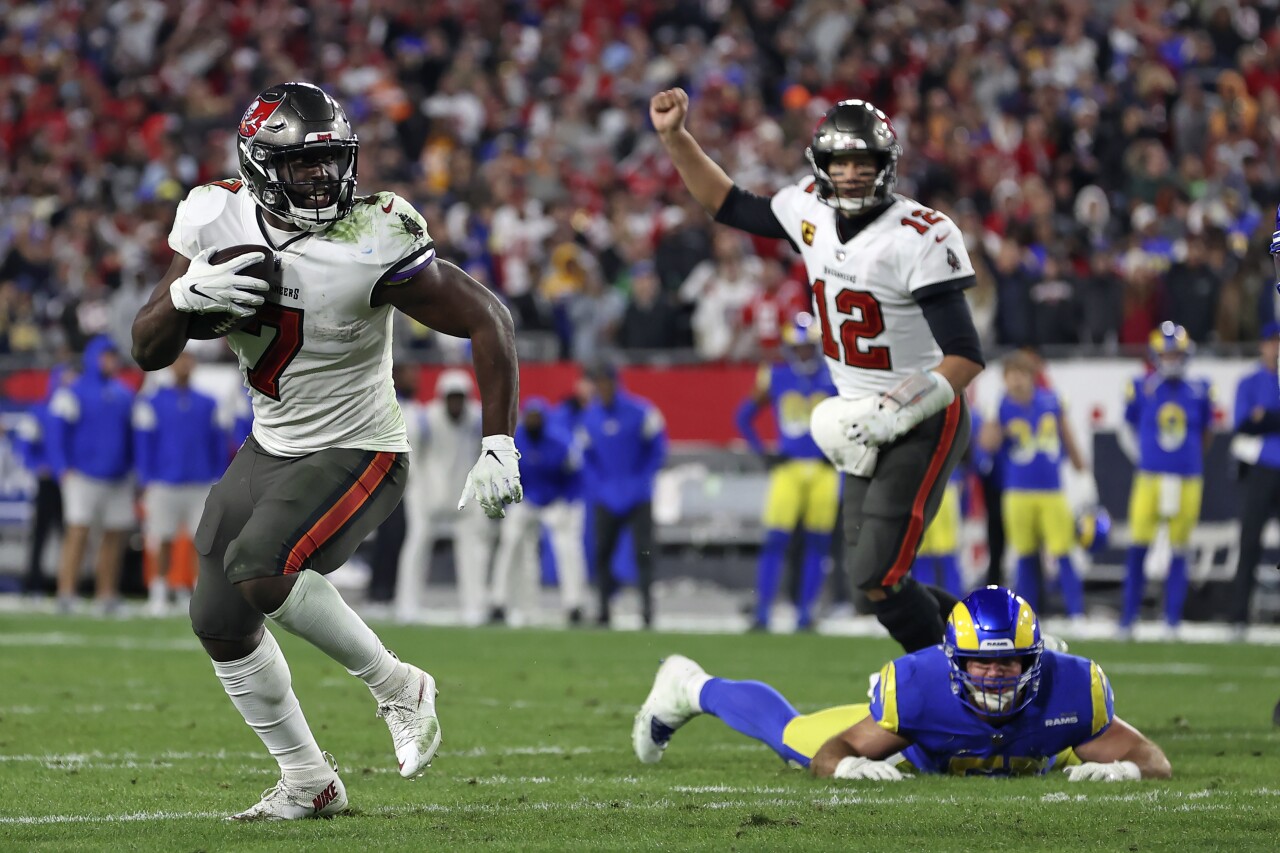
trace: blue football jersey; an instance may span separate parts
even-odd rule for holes
[[[1212,393],[1209,381],[1202,379],[1166,379],[1154,373],[1143,379],[1135,379],[1128,387],[1128,399],[1125,412],[1126,421],[1137,431],[1139,453],[1138,468],[1142,471],[1188,477],[1201,475],[1203,471],[1203,434],[1212,424]]]
[[[1005,396],[1001,401],[997,415],[1005,436],[1000,450],[1005,489],[1044,491],[1056,491],[1061,488],[1060,467],[1064,452],[1060,431],[1061,406],[1057,395],[1047,389],[1037,388],[1031,400],[1024,404]]]
[[[768,393],[778,430],[778,450],[785,457],[791,459],[823,459],[824,455],[810,435],[810,416],[813,409],[819,402],[838,393],[823,362],[813,372],[805,373],[798,371],[787,361],[761,367],[757,380],[757,387]]]
[[[1043,652],[1039,690],[1032,702],[1018,714],[995,723],[983,719],[965,697],[953,691],[949,662],[941,646],[934,646],[894,660],[881,670],[872,695],[870,714],[882,727],[913,742],[902,754],[919,772],[958,775],[1043,775],[1056,765],[1063,751],[1087,742],[1107,729],[1114,716],[1112,690],[1100,666],[1085,658],[1047,651]]]

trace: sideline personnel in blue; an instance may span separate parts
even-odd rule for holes
[[[70,384],[76,374],[64,365],[55,365],[47,375],[48,390],[44,399],[34,406],[17,428],[15,444],[24,466],[36,479],[36,492],[33,498],[31,534],[28,540],[27,567],[23,582],[23,592],[29,595],[42,595],[47,591],[42,564],[46,541],[54,530],[64,533],[63,500],[60,484],[50,464],[47,443],[49,439],[50,401],[57,389]]]
[[[121,366],[119,355],[110,339],[101,335],[88,342],[83,357],[83,374],[68,386],[57,389],[50,401],[48,449],[50,466],[62,484],[66,530],[60,559],[57,590],[59,610],[70,613],[90,527],[97,523],[102,529],[96,569],[96,603],[107,614],[118,609],[119,575],[126,535],[135,522],[133,489],[129,477],[132,467],[131,413],[134,395],[131,389],[115,377]]]
[[[819,402],[838,394],[819,350],[821,331],[811,314],[800,313],[783,329],[784,361],[761,365],[754,394],[741,404],[736,415],[736,427],[753,451],[763,457],[770,468],[768,489],[763,514],[764,537],[757,571],[757,602],[752,630],[767,630],[771,608],[783,574],[789,544],[798,527],[803,531],[804,553],[797,613],[797,630],[813,628],[813,608],[824,581],[824,564],[831,553],[832,537],[839,507],[840,479],[811,436],[809,423],[812,410]],[[776,452],[769,453],[752,423],[761,408],[771,406],[779,435]]]
[[[651,627],[654,613],[651,592],[655,544],[652,511],[652,499],[655,477],[665,460],[667,445],[665,423],[661,413],[652,403],[619,388],[617,368],[607,363],[594,365],[588,373],[595,383],[597,395],[584,411],[581,420],[584,481],[588,499],[594,507],[595,538],[592,564],[597,577],[600,601],[597,623],[607,627],[611,621],[610,605],[615,586],[610,562],[622,529],[629,527],[633,540],[644,626]]]
[[[1231,619],[1238,634],[1242,634],[1249,620],[1250,603],[1256,581],[1255,572],[1261,557],[1261,540],[1265,523],[1280,511],[1280,377],[1277,372],[1280,355],[1280,323],[1272,321],[1261,329],[1260,358],[1255,371],[1241,379],[1236,392],[1233,424],[1236,434],[1231,443],[1232,454],[1244,464],[1241,480],[1239,559],[1233,585]]]
[[[1111,686],[1098,664],[1084,658],[1045,650],[1037,617],[1028,603],[1006,588],[991,586],[975,591],[955,606],[947,622],[943,643],[900,657],[872,677],[871,704],[840,706],[801,716],[774,688],[757,681],[738,681],[709,677],[695,662],[676,654],[665,660],[632,729],[636,757],[647,764],[659,761],[674,731],[700,712],[715,715],[732,728],[769,746],[789,765],[808,768],[814,776],[897,782],[908,772],[969,776],[1033,776],[1065,767],[1069,781],[1125,781],[1171,777],[1170,764],[1159,747],[1114,714]]]
[[[171,366],[173,384],[138,398],[133,413],[135,458],[139,484],[143,489],[143,530],[147,548],[156,558],[156,573],[149,586],[148,609],[151,615],[166,615],[169,601],[169,577],[173,540],[181,528],[194,537],[211,486],[223,474],[228,464],[226,435],[218,424],[217,400],[191,387],[191,377],[196,365],[195,357],[184,351]]]

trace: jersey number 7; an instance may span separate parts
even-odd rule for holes
[[[844,289],[835,294],[834,304],[836,316],[832,317],[828,303],[825,280],[819,279],[813,282],[813,292],[822,330],[824,356],[853,367],[871,370],[892,370],[890,349],[886,346],[869,346],[864,350],[859,348],[859,339],[872,339],[880,335],[885,329],[880,306],[874,295],[867,291]]]
[[[298,308],[287,307],[266,301],[258,310],[254,321],[243,329],[246,333],[261,336],[264,326],[275,329],[275,335],[268,343],[257,361],[247,374],[249,383],[254,389],[276,401],[280,401],[280,377],[302,348],[304,311]]]

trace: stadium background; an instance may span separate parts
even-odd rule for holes
[[[865,96],[887,110],[904,144],[900,189],[950,213],[962,227],[979,276],[970,301],[989,356],[1029,343],[1042,351],[1080,429],[1094,441],[1104,502],[1122,519],[1126,482],[1107,453],[1125,378],[1137,371],[1145,335],[1162,318],[1186,324],[1200,347],[1194,369],[1214,375],[1223,412],[1262,323],[1276,316],[1270,210],[1280,198],[1280,35],[1275,4],[834,2],[587,2],[262,4],[127,0],[30,4],[7,9],[0,41],[0,344],[6,428],[41,394],[44,368],[72,357],[93,334],[107,333],[127,346],[129,321],[168,262],[165,239],[176,202],[194,185],[233,174],[234,121],[258,89],[282,79],[320,82],[344,102],[362,139],[361,187],[400,192],[424,212],[440,251],[504,297],[517,319],[526,390],[562,396],[580,364],[616,352],[630,362],[624,381],[662,406],[678,444],[673,461],[683,514],[663,520],[680,572],[721,564],[717,577],[748,583],[762,469],[733,443],[731,408],[748,390],[755,360],[770,355],[781,319],[803,300],[799,259],[784,243],[751,240],[714,228],[682,189],[647,125],[647,99],[660,88],[681,84],[694,96],[691,125],[707,149],[743,187],[767,193],[804,173],[803,148],[815,120],[835,99]],[[1234,492],[1225,464],[1215,464],[1198,543],[1218,550],[1216,578],[1229,571]],[[459,343],[404,325],[398,329],[399,358],[431,365],[466,360]],[[1,468],[6,542],[21,540],[26,480],[7,455]],[[226,351],[211,343],[201,381],[225,389]]]

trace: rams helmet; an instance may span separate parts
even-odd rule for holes
[[[1006,588],[990,586],[973,592],[953,608],[945,628],[944,649],[950,663],[952,690],[960,698],[984,716],[995,718],[1009,717],[1025,708],[1037,694],[1040,685],[1041,661],[1044,645],[1037,616],[1027,601]],[[968,674],[967,663],[968,658],[1021,658],[1022,670],[1019,675],[1010,677],[979,677]]]
[[[1164,321],[1159,327],[1151,332],[1149,339],[1149,348],[1152,362],[1159,373],[1167,377],[1179,377],[1184,373],[1187,363],[1194,351],[1194,343],[1184,327],[1169,321]]]
[[[1087,508],[1080,513],[1076,520],[1077,541],[1081,548],[1092,554],[1100,553],[1108,548],[1112,519],[1105,508],[1099,506]]]

